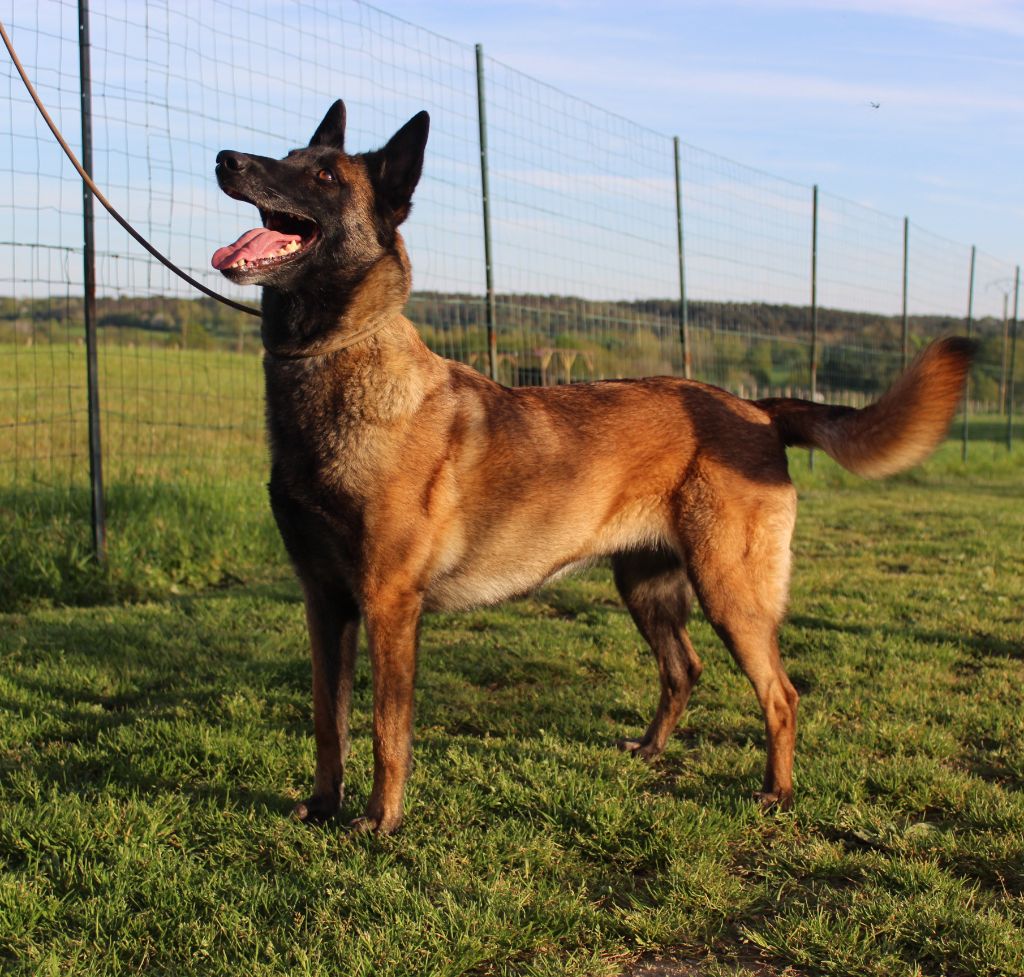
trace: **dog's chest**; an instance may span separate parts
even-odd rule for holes
[[[319,580],[342,579],[355,587],[360,576],[359,562],[365,528],[367,486],[373,483],[372,437],[363,437],[363,424],[344,409],[344,404],[323,388],[267,386],[267,425],[272,464],[270,494],[276,522],[292,559],[305,575]]]
[[[293,494],[309,492],[319,497],[339,491],[350,497],[358,498],[381,479],[390,461],[392,439],[389,429],[396,398],[385,383],[373,386],[360,375],[340,376],[312,369],[304,364],[288,364],[281,368],[267,371],[267,429],[273,467],[285,477]]]

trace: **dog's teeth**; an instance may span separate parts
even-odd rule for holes
[[[285,245],[284,249],[283,249],[285,253],[291,253],[299,249],[300,245],[299,243],[294,241],[290,241]]]

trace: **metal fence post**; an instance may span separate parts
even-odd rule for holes
[[[1012,450],[1013,438],[1014,386],[1015,360],[1018,325],[1020,285],[1020,266],[1017,265],[1015,271],[1014,300],[1009,359],[1007,395],[1007,425],[1006,442],[1008,451]]]
[[[481,184],[485,261],[486,297],[486,317],[489,373],[492,380],[498,380],[498,364],[496,334],[496,305],[493,281],[493,273],[487,140],[486,107],[484,89],[484,70],[482,45],[478,43],[475,47],[476,59],[478,118],[481,173]]]
[[[84,290],[83,299],[86,354],[92,536],[94,558],[101,564],[106,561],[106,532],[99,403],[99,387],[96,318],[96,282],[93,195],[84,182],[82,186],[84,246]],[[78,0],[82,167],[92,176],[92,140],[91,77],[88,0]]]
[[[908,306],[909,250],[909,219],[905,215],[903,223],[903,258],[902,281],[902,339],[901,370],[905,371],[909,360],[909,329]]]
[[[682,176],[680,156],[680,141],[678,136],[673,136],[674,152],[676,215],[678,267],[680,295],[680,338],[682,346],[684,377],[688,379],[692,378],[692,352],[690,344],[686,285],[682,188]]]
[[[1009,337],[1009,321],[1008,304],[1009,294],[1006,290],[1002,292],[1003,305],[1003,331],[1001,351],[1001,357],[998,413],[1004,413],[1005,407],[1007,372],[1007,360]]]
[[[968,339],[972,337],[973,329],[973,305],[976,259],[976,246],[972,245],[971,250],[970,271],[966,327]],[[969,374],[965,388],[963,424],[962,433],[962,461],[966,462],[968,457],[969,429],[969,403],[970,381]]]
[[[811,340],[809,369],[810,375],[810,393],[812,402],[817,400],[818,342],[817,267],[818,239],[818,187],[816,183],[813,187],[812,206],[812,236],[811,259]],[[814,452],[811,448],[809,455],[809,464],[812,471],[814,467]]]

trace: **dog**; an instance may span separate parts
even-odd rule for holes
[[[618,592],[657,661],[661,697],[646,733],[618,744],[640,758],[661,754],[703,669],[685,628],[694,598],[753,686],[766,727],[767,761],[762,789],[755,794],[764,807],[790,807],[798,696],[781,663],[776,635],[787,606],[796,493],[787,473],[787,446],[820,448],[846,468],[869,478],[890,475],[922,462],[942,440],[962,397],[973,350],[970,340],[952,337],[931,344],[877,402],[861,410],[788,398],[747,401],[704,383],[670,377],[596,382],[549,388],[505,388],[465,365],[432,354],[402,311],[411,290],[411,269],[401,234],[422,169],[430,118],[422,111],[378,150],[349,156],[344,147],[346,108],[333,103],[308,145],[277,159],[224,150],[217,155],[215,174],[224,193],[258,207],[263,224],[215,253],[212,264],[233,282],[261,286],[271,509],[301,585],[311,648],[316,762],[312,794],[293,810],[299,820],[317,823],[336,815],[342,800],[358,629],[365,622],[372,665],[374,771],[369,803],[351,828],[389,834],[400,826],[412,747],[414,682],[421,615],[426,611],[462,609],[524,595],[559,574],[609,558]]]

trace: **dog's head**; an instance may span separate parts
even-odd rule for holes
[[[286,292],[298,288],[312,276],[336,280],[355,280],[381,256],[395,248],[398,227],[410,212],[412,194],[420,178],[429,125],[429,114],[420,111],[378,151],[349,156],[344,150],[346,111],[340,99],[331,106],[306,148],[294,150],[279,160],[227,150],[217,154],[216,174],[220,188],[230,196],[254,204],[259,210],[263,226],[251,230],[213,254],[212,265],[235,283],[268,285]]]

